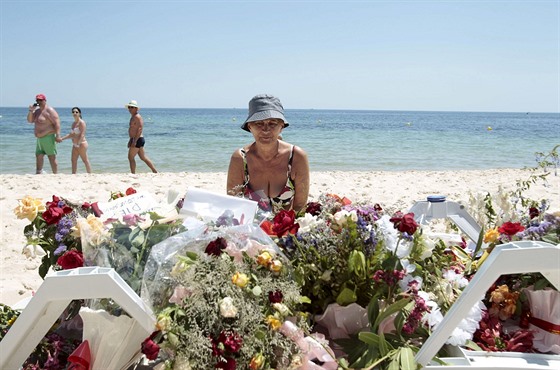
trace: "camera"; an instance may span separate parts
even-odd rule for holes
[[[33,106],[36,107],[40,105],[38,103],[34,103]]]

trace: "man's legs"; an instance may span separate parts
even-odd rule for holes
[[[36,154],[36,174],[41,174],[43,169],[44,159],[44,154]]]
[[[135,156],[138,154],[139,150],[139,148],[133,147],[132,146],[129,148],[128,157],[129,162],[130,166],[130,169],[132,174],[135,174],[136,168]]]
[[[141,160],[143,160],[148,166],[151,169],[153,173],[157,173],[157,171],[155,167],[151,161],[145,154],[144,147],[140,148],[138,153]]]
[[[57,174],[57,162],[56,155],[48,155],[48,157],[51,167],[53,174]]]

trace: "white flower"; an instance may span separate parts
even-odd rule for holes
[[[238,311],[236,307],[235,307],[233,303],[233,299],[230,297],[226,297],[221,300],[221,301],[219,305],[220,309],[220,314],[225,318],[231,318],[236,317]]]
[[[456,288],[463,288],[468,285],[468,281],[462,274],[458,274],[454,271],[452,270],[451,270],[444,271],[443,276],[446,279]]]
[[[274,303],[272,306],[275,310],[279,312],[282,316],[286,316],[290,314],[290,310],[289,309],[285,304],[279,303]]]
[[[318,225],[318,217],[314,216],[309,213],[304,213],[306,214],[302,217],[299,218],[295,220],[299,225],[299,231],[302,232],[309,232],[313,229]]]
[[[385,242],[385,247],[390,251],[394,252],[396,248],[398,239],[398,232],[395,228],[388,215],[383,215],[379,220],[374,223],[378,226],[378,232],[382,235]]]
[[[470,309],[470,310],[466,318],[464,318],[454,330],[450,337],[446,343],[451,345],[460,346],[465,344],[467,340],[471,340],[475,331],[479,328],[479,323],[482,317],[482,311],[486,308],[481,300]]]
[[[401,262],[401,264],[406,272],[406,274],[412,274],[416,269],[416,264],[412,263],[410,263],[408,259],[402,259]]]
[[[432,239],[428,238],[426,238],[424,243],[424,247],[420,256],[420,260],[424,260],[432,256],[433,250],[435,247],[435,243]]]
[[[408,284],[412,281],[416,281],[417,283],[417,289],[421,289],[423,281],[422,277],[418,276],[413,276],[408,274],[403,277],[403,279],[398,282],[399,286],[402,291],[407,291],[408,289]],[[428,298],[421,297],[426,300]]]
[[[22,252],[27,258],[32,259],[36,257],[40,257],[40,258],[46,255],[46,253],[41,246],[37,245],[28,245],[23,248]]]
[[[431,311],[427,313],[423,316],[422,321],[423,323],[427,323],[431,330],[434,330],[437,325],[442,322],[443,318],[443,315],[439,307],[438,307],[431,309]]]
[[[358,220],[357,214],[355,210],[349,211],[345,210],[341,210],[333,215],[333,217],[335,221],[340,227],[345,227],[349,219],[355,222]]]

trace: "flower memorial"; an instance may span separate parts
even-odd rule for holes
[[[208,369],[212,368],[233,369],[297,369],[307,364],[310,369],[314,368],[310,360],[323,355],[322,361],[331,363],[331,368],[336,368],[333,354],[326,352],[319,339],[307,336],[307,317],[296,310],[303,299],[298,286],[293,280],[286,260],[272,241],[257,228],[251,226],[213,227],[205,228],[197,237],[178,235],[155,247],[151,256],[156,259],[147,265],[145,280],[148,285],[149,295],[157,313],[157,331],[143,343],[143,350],[148,358],[155,358],[159,352],[166,361],[167,368],[180,369]]]
[[[544,180],[545,175],[532,175],[512,192],[471,196],[468,211],[482,228],[478,242],[442,238],[416,222],[416,215],[373,203],[356,202],[333,194],[323,194],[298,213],[287,209],[271,215],[259,224],[242,225],[228,212],[214,222],[185,223],[179,218],[163,218],[156,213],[132,214],[102,221],[97,204],[75,204],[56,196],[46,203],[31,197],[22,198],[14,211],[17,217],[31,222],[24,230],[28,245],[23,249],[27,255],[43,258],[39,273],[44,277],[48,271],[90,265],[113,267],[154,311],[156,322],[153,333],[137,343],[138,351],[160,369],[341,369],[372,368],[379,369],[416,369],[415,355],[495,248],[501,244],[525,240],[543,241],[556,245],[560,242],[560,214],[547,212],[548,202],[528,199],[524,194],[531,184]],[[560,322],[560,295],[540,273],[501,276],[454,330],[447,344],[473,350],[549,353],[560,354],[560,344],[555,332]],[[67,365],[68,349],[51,331],[39,347],[46,348],[46,357],[31,357],[24,368],[62,369]],[[18,313],[5,308],[0,312],[2,336],[9,328]],[[111,198],[116,199],[136,193],[130,187],[125,193],[113,192]],[[102,307],[112,315],[119,311],[105,301]],[[446,220],[447,231],[459,234],[458,227]]]

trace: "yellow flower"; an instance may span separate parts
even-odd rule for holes
[[[490,229],[485,233],[483,241],[485,242],[483,243],[493,243],[497,241],[500,235],[498,228],[493,228],[495,229]]]
[[[274,260],[270,262],[269,268],[270,270],[277,273],[281,271],[283,266],[281,261],[279,260]]]
[[[31,222],[34,220],[39,212],[44,212],[46,209],[44,204],[43,204],[41,199],[30,197],[32,196],[25,196],[24,198],[18,201],[18,206],[14,208],[14,212],[18,219],[22,219],[27,218]]]
[[[502,320],[506,320],[510,318],[515,312],[517,305],[517,301],[519,297],[520,293],[518,292],[510,292],[508,285],[501,285],[494,290],[491,294],[490,301],[492,305],[489,310],[490,315],[494,316],[494,317],[498,316]]]
[[[249,363],[249,368],[252,370],[257,370],[261,369],[263,365],[265,360],[264,356],[260,353],[259,353],[252,358],[250,364]]]
[[[232,282],[239,287],[242,288],[246,287],[249,281],[249,277],[245,274],[243,273],[237,272],[233,275],[232,280]]]
[[[172,321],[170,317],[168,315],[164,314],[160,314],[157,318],[156,327],[158,330],[166,331],[169,326],[171,325]]]
[[[277,330],[281,327],[282,323],[281,321],[272,315],[269,315],[265,320],[266,323],[270,325],[273,330]]]
[[[272,260],[273,257],[270,252],[266,251],[263,251],[257,258],[257,262],[259,265],[267,267]]]
[[[72,227],[72,231],[71,235],[75,237],[81,237],[83,242],[85,237],[86,241],[94,245],[99,245],[105,235],[105,229],[103,224],[100,219],[91,214],[84,218],[80,218],[76,221],[76,225]]]

